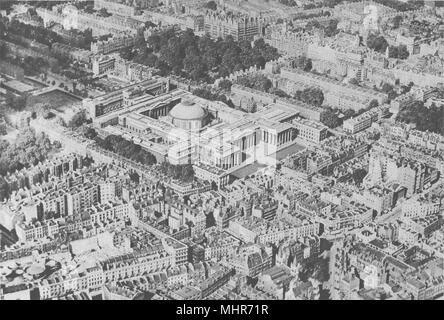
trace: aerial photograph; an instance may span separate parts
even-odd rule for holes
[[[444,300],[444,1],[417,0],[0,0],[0,300],[147,300],[143,307],[155,306],[173,315],[201,318],[236,315],[270,316],[290,305],[294,308],[304,300]]]

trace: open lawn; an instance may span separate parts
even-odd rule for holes
[[[82,100],[57,89],[55,89],[52,91],[46,92],[37,96],[33,96],[28,99],[27,107],[32,107],[39,103],[47,103],[55,109],[60,112],[64,112],[65,109],[69,107],[80,102]]]

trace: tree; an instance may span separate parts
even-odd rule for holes
[[[180,176],[181,180],[186,181],[190,181],[194,179],[194,170],[192,165],[185,165],[181,168],[181,171]]]
[[[202,79],[206,75],[207,67],[205,64],[203,64],[198,55],[194,50],[189,50],[184,60],[183,59],[183,64],[185,72],[188,73],[193,80],[198,81]]]
[[[135,62],[155,67],[159,69],[162,76],[172,72],[176,74],[198,82],[201,81],[212,82],[214,79],[210,77],[209,72],[213,73],[218,77],[226,77],[234,71],[256,66],[263,68],[267,61],[274,60],[280,56],[276,49],[265,43],[263,39],[256,40],[252,46],[249,42],[243,41],[236,42],[229,36],[224,39],[213,40],[207,35],[200,38],[194,35],[193,31],[189,30],[178,34],[173,28],[168,28],[150,35],[147,40],[148,47],[140,50],[134,58]]]
[[[317,280],[322,283],[325,282],[329,280],[329,259],[320,258],[319,259],[314,269],[313,274],[313,278]]]
[[[419,101],[415,101],[414,103],[403,107],[399,112],[396,119],[398,121],[415,124],[417,129],[421,131],[428,131],[438,133],[442,135],[444,134],[444,106],[437,107],[434,103],[430,107],[426,107],[423,102]]]
[[[292,7],[297,6],[297,4],[295,0],[279,0],[279,3],[283,4],[287,6]]]
[[[355,78],[351,78],[353,79],[350,79],[349,83],[353,85],[359,85],[359,81]]]
[[[367,41],[366,43],[369,48],[381,53],[385,53],[387,46],[388,48],[388,43],[386,39],[383,36],[374,34],[370,34],[367,39]]]
[[[388,83],[384,83],[382,86],[382,88],[381,88],[383,92],[388,93],[393,90],[393,86]]]
[[[283,98],[291,98],[290,95],[289,95],[284,91],[280,89],[273,87],[269,90],[269,94],[270,93]]]
[[[210,1],[205,4],[205,8],[212,10],[215,10],[213,11],[217,10],[217,5],[215,1]]]
[[[302,101],[305,103],[316,106],[321,106],[324,100],[324,96],[322,90],[318,88],[313,87],[311,88],[307,88],[301,91],[296,91],[294,98]]]
[[[324,32],[325,36],[330,37],[331,37],[337,34],[339,31],[337,27],[339,21],[335,19],[331,19],[333,20],[330,20],[327,26],[327,27],[324,28]]]
[[[75,40],[68,41],[69,45],[76,47],[76,46],[81,48],[84,49],[89,50],[92,42],[94,41],[93,33],[91,28],[89,28],[81,32],[78,32],[78,38],[79,39]]]
[[[79,127],[88,121],[86,112],[85,110],[81,110],[73,116],[71,120],[69,121],[67,126],[71,128],[75,128]]]
[[[120,136],[110,135],[103,139],[97,136],[95,138],[97,145],[102,148],[115,153],[121,156],[135,161],[142,164],[147,165],[151,165],[156,163],[156,159],[154,155],[147,151],[142,149],[140,145],[137,145],[133,142],[127,140]]]
[[[86,6],[84,10],[86,13],[93,14],[95,13],[94,7],[93,5],[90,5]]]
[[[319,256],[316,260],[308,262],[304,262],[301,266],[298,276],[300,281],[306,282],[311,278],[315,279],[322,283],[329,280],[329,259],[325,259]]]
[[[93,128],[86,126],[85,126],[83,130],[83,134],[87,139],[91,139],[92,141],[96,136],[97,138],[97,133]]]
[[[0,26],[0,29],[5,28],[1,35],[6,31],[7,33],[16,35],[33,40],[46,45],[51,46],[52,43],[57,42],[62,42],[62,37],[53,31],[40,26],[29,25],[15,19],[11,21],[6,25]]]
[[[265,75],[261,74],[255,74],[253,75],[247,75],[239,77],[236,81],[237,84],[250,88],[261,91],[266,92],[268,92],[272,86],[272,84],[271,80],[266,77]]]
[[[37,103],[33,108],[34,111],[36,115],[36,117],[42,117],[45,119],[46,119],[50,118],[52,114],[51,112],[51,108],[48,104],[44,103]]]
[[[181,165],[174,165],[166,161],[161,164],[160,169],[163,174],[170,177],[170,178],[187,182],[194,180],[194,170],[192,165],[191,164]]]
[[[407,47],[404,45],[401,45],[397,46],[389,46],[389,57],[391,58],[402,59],[406,59],[409,57],[409,53]]]
[[[324,0],[323,2],[324,6],[331,8],[333,8],[342,1],[340,0]]]
[[[8,198],[10,193],[9,186],[5,179],[4,178],[0,176],[0,201],[3,201]]]
[[[133,172],[129,174],[131,180],[137,184],[140,182],[140,177],[138,173],[137,172]]]
[[[352,176],[355,183],[355,184],[360,185],[367,174],[367,171],[365,169],[359,168],[355,170],[354,169]]]
[[[219,85],[219,88],[226,91],[230,91],[231,89],[232,84],[230,80],[226,79],[224,79],[220,81],[218,87]]]
[[[369,109],[371,109],[377,107],[379,104],[378,100],[374,99],[369,103]]]
[[[6,142],[0,143],[0,175],[4,175],[8,172],[12,172],[32,165],[36,165],[37,163],[46,159],[51,150],[57,149],[55,145],[51,143],[47,136],[43,134],[37,134],[31,129],[28,128],[20,132],[14,144],[10,144]]]
[[[392,20],[393,26],[395,29],[399,28],[399,27],[403,20],[402,16],[396,15],[398,16],[395,16]]]
[[[316,29],[321,29],[322,27],[322,26],[318,20],[311,20],[306,24],[305,29],[306,29],[310,31]]]
[[[27,96],[16,96],[13,94],[9,92],[6,95],[5,104],[13,110],[18,111],[22,111],[26,106]]]
[[[136,57],[136,53],[131,46],[126,48],[122,49],[119,53],[122,58],[126,60],[131,60]]]
[[[146,21],[145,24],[145,29],[153,28],[157,27],[157,25],[151,21]]]
[[[354,117],[356,115],[356,111],[353,109],[348,109],[343,112],[345,120],[346,119],[348,119]]]
[[[66,124],[63,118],[59,116],[57,116],[55,121],[57,125],[58,124],[60,126],[61,126],[65,127],[66,125]]]
[[[381,90],[388,95],[388,99],[391,100],[392,100],[398,96],[398,95],[394,89],[394,87],[388,83],[384,83],[382,86]]]
[[[113,36],[110,34],[103,34],[105,35],[100,35],[97,40],[100,41],[106,41]]]
[[[325,125],[330,128],[335,128],[341,125],[340,119],[339,118],[336,112],[335,112],[330,108],[325,108],[322,113],[321,116],[321,122]]]
[[[392,58],[398,58],[398,47],[394,46],[389,46],[389,57]]]
[[[193,94],[199,97],[212,101],[220,101],[228,105],[229,107],[234,108],[234,105],[232,101],[228,99],[225,95],[217,93],[213,93],[211,90],[204,88],[198,88],[193,91]]]
[[[295,63],[296,67],[305,71],[310,71],[312,68],[312,61],[311,59],[304,56],[300,56],[296,59]]]
[[[407,47],[404,45],[400,45],[398,48],[398,58],[401,59],[407,59],[409,57],[409,53]]]
[[[0,59],[5,59],[9,51],[9,50],[8,46],[4,43],[0,43]]]
[[[107,9],[106,8],[102,8],[98,11],[98,15],[102,16],[103,17],[108,17],[112,15],[107,11]]]

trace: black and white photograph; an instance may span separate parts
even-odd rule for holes
[[[310,300],[367,300],[444,300],[444,1],[415,0],[0,0],[0,307],[8,300],[68,300],[72,301],[145,300],[140,307],[178,319],[226,318],[233,316],[280,319],[296,319],[298,307]],[[310,310],[323,309],[319,301]]]

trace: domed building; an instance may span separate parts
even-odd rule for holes
[[[172,108],[169,114],[171,118],[172,123],[177,127],[186,130],[198,130],[204,127],[209,121],[209,115],[208,111],[198,104],[193,101],[189,100],[184,100]]]

